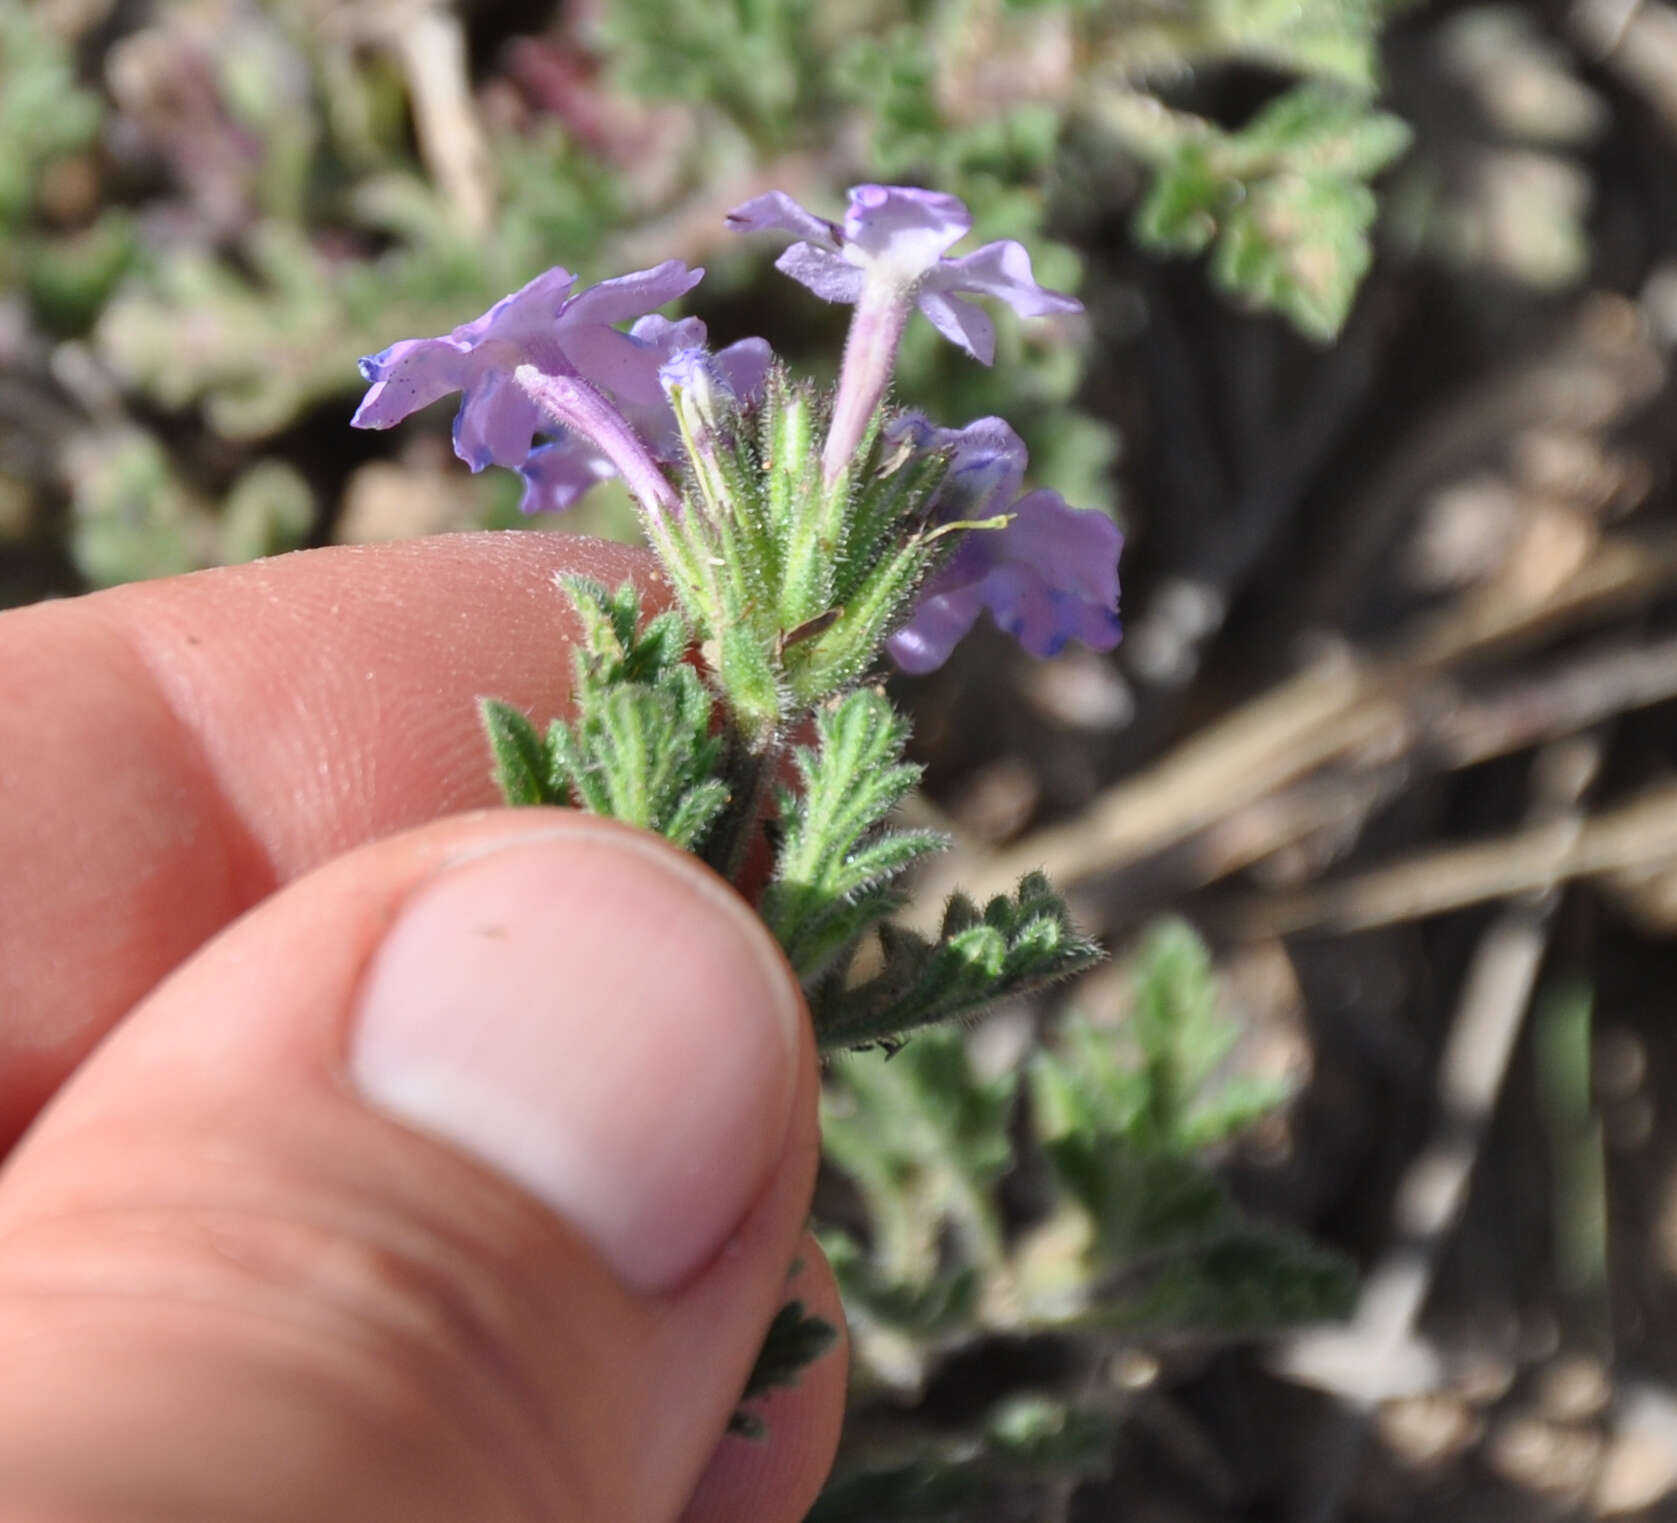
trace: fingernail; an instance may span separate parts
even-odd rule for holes
[[[587,1238],[624,1283],[641,1292],[673,1288],[709,1260],[735,1231],[781,1154],[796,1086],[800,1000],[790,975],[762,924],[741,901],[697,864],[626,829],[581,823],[453,865],[414,894],[375,955],[363,984],[349,1059],[352,1079],[370,1104],[462,1150],[532,1192]]]

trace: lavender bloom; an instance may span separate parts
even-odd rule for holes
[[[674,321],[653,314],[636,321],[628,336],[657,361],[655,399],[641,390],[620,400],[622,412],[656,461],[670,463],[681,453],[680,429],[660,377],[675,357],[701,354],[736,401],[748,401],[759,395],[773,354],[762,338],[743,339],[711,355],[702,348],[707,334],[704,321],[692,317]],[[568,509],[594,484],[619,473],[612,461],[586,438],[570,430],[561,430],[555,442],[535,447],[520,470],[526,482],[519,509],[527,514]]]
[[[915,411],[899,415],[884,431],[887,446],[903,440],[916,450],[947,450],[951,453],[950,468],[931,503],[932,512],[944,523],[983,518],[1004,510],[1020,490],[1027,463],[1026,445],[1014,429],[1000,417],[984,417],[959,430],[939,428]]]
[[[660,378],[673,410],[691,438],[711,440],[732,400],[731,391],[710,354],[701,347],[677,350],[660,370]]]
[[[723,413],[754,398],[761,392],[773,354],[763,339],[744,339],[712,355],[700,344],[675,349],[658,374],[667,396],[673,398],[678,393],[685,395],[709,428],[715,428]]]
[[[917,447],[953,450],[950,470],[932,502],[933,513],[946,525],[1007,511],[1006,527],[966,529],[955,553],[930,579],[907,623],[888,639],[887,650],[900,669],[918,675],[938,668],[987,607],[997,625],[1039,657],[1053,656],[1073,637],[1095,650],[1109,650],[1120,640],[1118,562],[1123,536],[1102,512],[1069,508],[1058,494],[1040,489],[1015,500],[1027,462],[1023,440],[1000,418],[983,418],[961,430],[937,429],[916,413],[894,423],[892,433]]]
[[[556,440],[533,448],[520,470],[526,484],[518,508],[526,514],[561,511],[570,507],[598,482],[616,475],[616,469],[605,455],[586,441],[568,432]]]
[[[672,355],[689,348],[704,346],[708,334],[704,320],[692,316],[673,321],[655,313],[635,321],[629,331],[629,338],[643,349],[650,364],[650,386],[646,385],[647,376],[636,376],[639,382],[632,395],[619,394],[617,399],[626,417],[661,464],[676,460],[681,448],[679,432],[660,378],[661,371]]]
[[[814,216],[782,191],[759,196],[730,212],[727,222],[737,231],[785,230],[800,240],[783,252],[776,265],[825,300],[854,303],[857,308],[847,343],[833,423],[823,451],[823,471],[830,481],[848,464],[886,390],[909,313],[916,306],[943,335],[986,365],[994,361],[995,331],[987,315],[962,295],[988,295],[1004,301],[1023,317],[1082,311],[1076,299],[1037,286],[1026,248],[1012,240],[994,242],[964,256],[945,258],[945,251],[971,230],[971,216],[956,197],[917,188],[862,185],[850,190],[848,212],[842,225]]]
[[[1120,639],[1117,562],[1123,536],[1102,512],[1070,508],[1057,493],[1040,489],[1016,501],[1005,529],[967,531],[954,556],[929,581],[910,620],[887,641],[887,650],[901,670],[918,675],[938,668],[987,607],[999,628],[1015,636],[1028,651],[1041,658],[1057,654],[1073,637],[1097,652],[1111,649]]]
[[[1026,317],[1082,311],[1080,301],[1036,285],[1028,252],[1015,240],[992,242],[965,256],[945,258],[943,253],[971,230],[971,216],[959,198],[918,188],[865,185],[851,189],[849,210],[842,225],[814,216],[783,192],[768,192],[733,210],[726,220],[738,232],[785,230],[800,239],[781,255],[776,266],[827,301],[858,303],[870,286],[888,287],[918,307],[940,332],[983,364],[994,362],[994,328],[982,310],[955,294],[995,296]]]
[[[544,408],[513,377],[521,366],[610,394],[629,408],[662,400],[656,372],[663,356],[614,326],[682,295],[701,279],[703,272],[672,259],[650,269],[609,280],[572,297],[575,277],[558,266],[540,275],[475,320],[438,339],[403,340],[360,362],[361,373],[372,384],[351,422],[361,428],[387,428],[452,391],[464,393],[454,427],[454,451],[476,472],[491,463],[515,468],[524,464],[534,435],[544,427]]]

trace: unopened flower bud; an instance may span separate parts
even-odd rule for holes
[[[735,401],[731,388],[721,374],[712,355],[701,346],[679,349],[659,369],[659,379],[686,433],[697,443],[719,432],[724,417],[732,410]]]

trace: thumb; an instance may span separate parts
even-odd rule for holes
[[[796,982],[761,924],[718,878],[650,836],[559,811],[460,817],[353,852],[293,885],[226,930],[134,1010],[59,1096],[0,1173],[0,1513],[56,1519],[445,1520],[674,1519],[723,1433],[799,1246],[816,1164],[815,1061]],[[786,1498],[770,1516],[798,1517],[808,1494]]]

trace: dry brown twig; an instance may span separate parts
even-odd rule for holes
[[[931,914],[957,886],[980,900],[1008,890],[1024,873],[1039,869],[1068,888],[1153,858],[1224,827],[1226,857],[1254,860],[1254,846],[1308,826],[1313,816],[1301,796],[1282,793],[1334,763],[1343,763],[1351,778],[1336,806],[1379,797],[1378,770],[1395,764],[1431,735],[1449,747],[1446,694],[1457,672],[1471,663],[1513,654],[1559,632],[1641,603],[1677,582],[1677,539],[1646,542],[1619,536],[1602,540],[1572,576],[1533,600],[1494,586],[1434,618],[1392,656],[1372,661],[1342,647],[1189,739],[1146,771],[1109,788],[1073,820],[1031,834],[1004,850],[983,856],[960,848],[943,858],[924,882],[920,904]],[[1661,651],[1623,674],[1609,714],[1669,691],[1671,651]],[[1455,742],[1458,766],[1518,733],[1510,708],[1481,711],[1482,728]],[[1575,693],[1567,702],[1551,694],[1547,719],[1528,717],[1524,723],[1552,733],[1574,717],[1583,725],[1607,716]],[[1276,818],[1237,849],[1241,812],[1268,807]]]
[[[478,238],[488,233],[494,218],[497,191],[494,162],[471,89],[465,30],[460,16],[449,0],[361,0],[348,4],[311,0],[322,39],[371,43],[389,51],[400,64],[406,78],[421,159],[466,233]]]
[[[1470,695],[1450,678],[1423,690],[1409,706],[1401,755],[1370,765],[1349,757],[1215,822],[1191,841],[1175,861],[1175,881],[1184,889],[1200,888],[1255,863],[1281,879],[1299,876],[1299,860],[1313,870],[1324,851],[1335,852],[1357,832],[1370,815],[1422,775],[1474,765],[1569,735],[1635,709],[1677,698],[1677,637],[1646,644],[1618,641],[1538,675],[1517,678],[1486,694]]]
[[[1531,878],[1524,900],[1506,907],[1481,938],[1461,992],[1439,1068],[1436,1089],[1438,1113],[1427,1145],[1407,1168],[1395,1197],[1390,1245],[1364,1282],[1350,1323],[1307,1330],[1278,1344],[1269,1363],[1287,1377],[1329,1391],[1340,1399],[1331,1444],[1315,1447],[1321,1469],[1301,1491],[1298,1523],[1323,1523],[1339,1514],[1379,1402],[1436,1389],[1443,1375],[1438,1356],[1415,1333],[1442,1251],[1466,1203],[1468,1187],[1545,954],[1559,875]],[[1527,834],[1580,835],[1585,829],[1577,809],[1601,761],[1601,745],[1591,738],[1550,745],[1538,758]]]
[[[1661,866],[1677,858],[1677,784],[1661,784],[1629,804],[1586,818],[1564,818],[1532,825],[1514,833],[1465,846],[1425,851],[1397,864],[1294,894],[1267,895],[1242,905],[1232,920],[1242,935],[1271,935],[1317,929],[1345,932],[1426,917],[1481,902],[1534,891],[1552,883]]]

